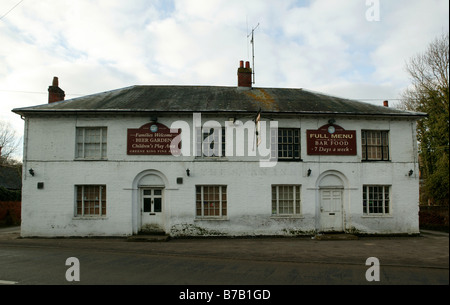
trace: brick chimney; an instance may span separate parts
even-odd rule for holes
[[[388,102],[387,100],[383,102],[384,107],[389,107],[389,100]]]
[[[52,86],[49,86],[48,90],[49,94],[48,99],[48,104],[53,103],[61,101],[64,101],[65,97],[65,92],[60,88],[59,87],[58,77],[54,77],[53,79]]]
[[[252,70],[250,67],[250,63],[248,60],[245,64],[245,68],[244,65],[244,61],[240,60],[240,66],[238,69],[238,89],[241,90],[251,90],[252,88]]]

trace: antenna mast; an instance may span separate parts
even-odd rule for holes
[[[248,39],[251,35],[252,53],[252,70],[253,78],[252,83],[255,84],[255,60],[254,43],[254,31],[258,28],[260,24],[258,23],[256,27],[253,28],[250,34],[249,33],[247,37]]]

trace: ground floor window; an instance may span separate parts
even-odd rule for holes
[[[76,204],[76,216],[80,217],[84,216],[88,217],[97,216],[106,216],[106,185],[80,185],[76,187],[76,197],[77,195]]]
[[[300,185],[272,185],[272,215],[282,216],[289,215],[300,215],[301,211],[300,206],[301,201],[300,192]]]
[[[199,185],[201,186],[196,186],[196,216],[199,218],[206,217],[211,218],[221,218],[227,216],[227,186]]]
[[[372,186],[364,185],[363,188],[363,213],[366,215],[383,215],[390,214],[390,187],[388,186],[370,185]]]

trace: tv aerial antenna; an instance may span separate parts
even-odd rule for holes
[[[248,38],[252,37],[250,42],[252,45],[252,70],[253,78],[252,83],[255,84],[255,53],[254,49],[255,45],[254,40],[254,34],[255,30],[259,27],[260,24],[258,22],[257,26],[252,29],[251,33],[248,34],[247,37]]]

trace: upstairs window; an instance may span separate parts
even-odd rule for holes
[[[99,160],[106,159],[107,155],[107,127],[98,127],[94,128],[90,127],[86,128],[76,128],[76,159],[84,159]]]
[[[388,161],[390,157],[389,154],[389,131],[384,131],[362,130],[362,161]]]
[[[196,156],[201,157],[225,157],[225,128],[221,127],[222,128],[196,128]]]
[[[278,157],[278,160],[282,161],[285,160],[301,160],[300,155],[301,148],[300,143],[300,129],[294,128],[279,128],[271,131],[271,148],[273,157]]]

